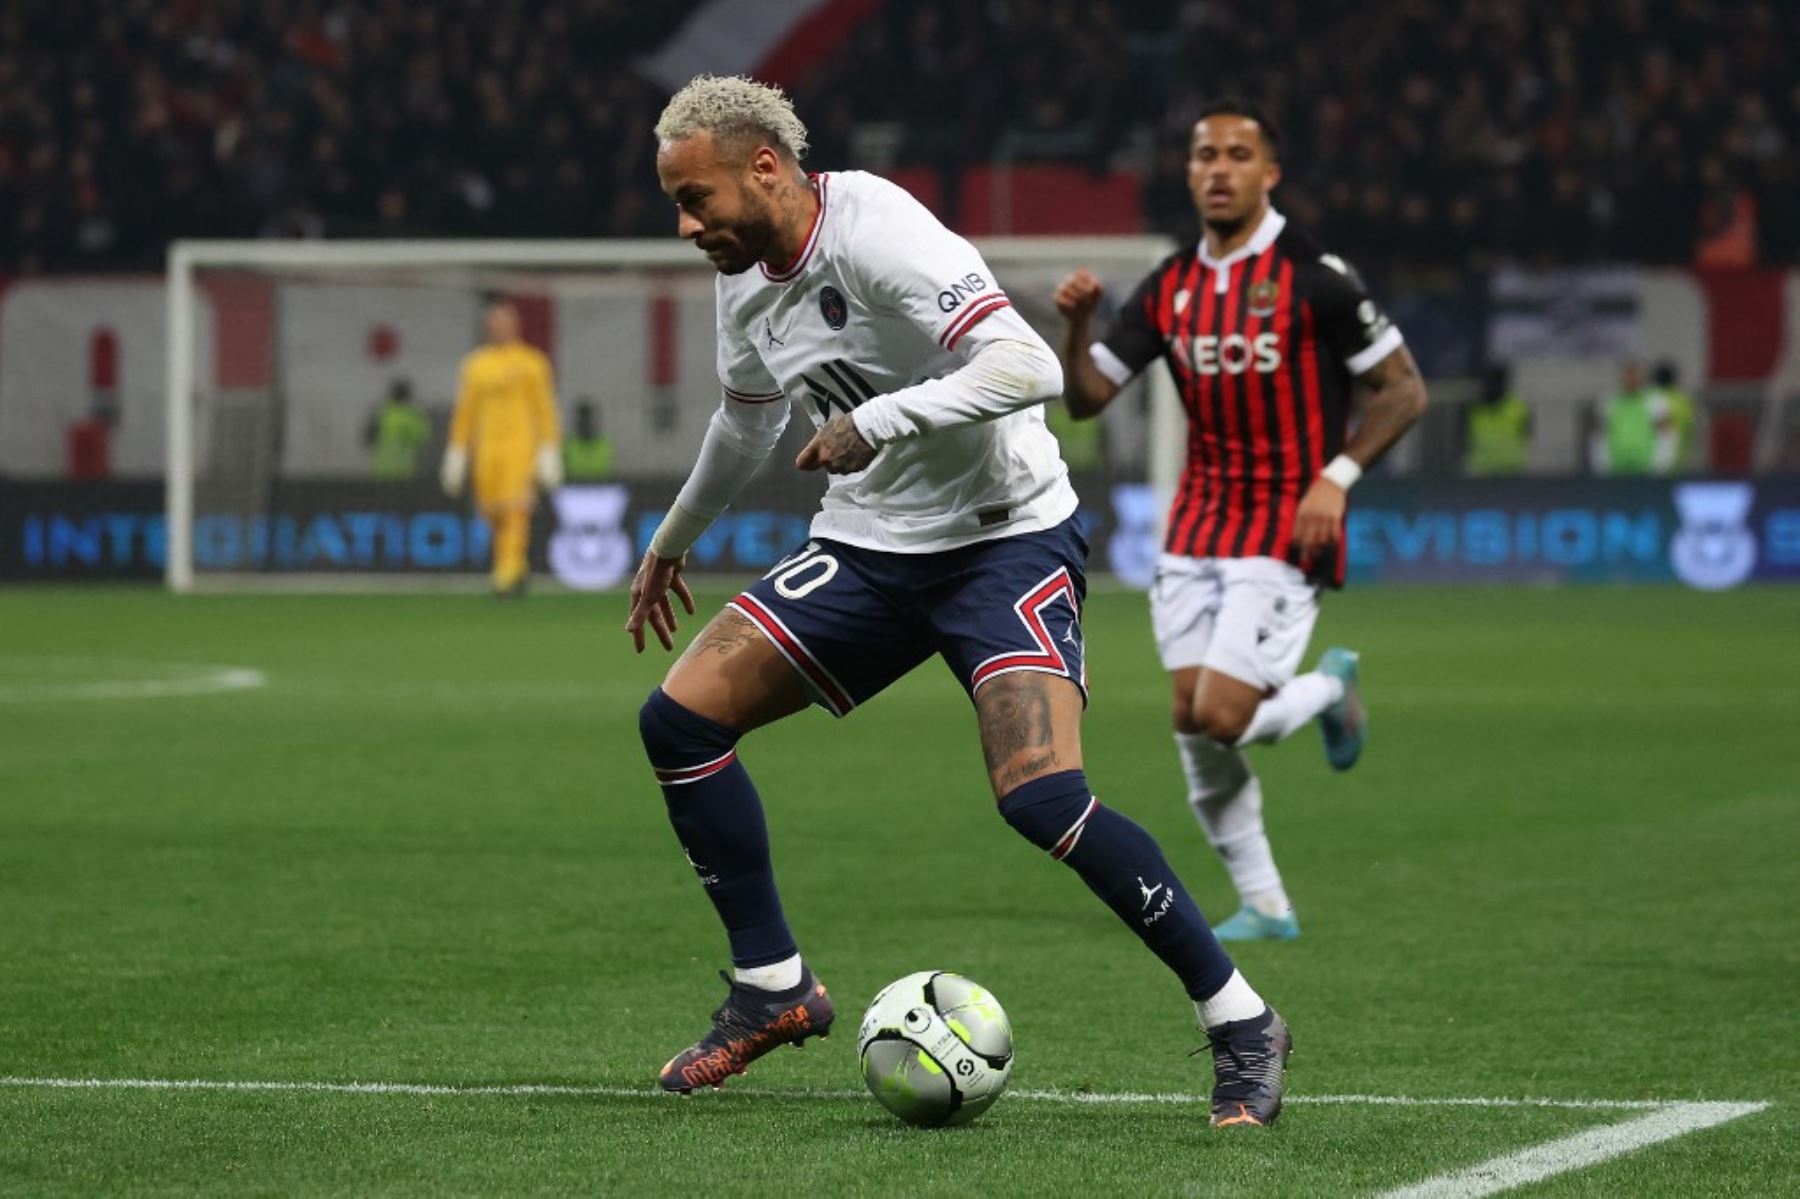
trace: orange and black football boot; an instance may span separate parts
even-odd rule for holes
[[[1271,1007],[1255,1018],[1233,1022],[1205,1030],[1212,1052],[1215,1076],[1210,1122],[1213,1127],[1273,1125],[1281,1112],[1283,1102],[1285,1063],[1292,1050],[1292,1038],[1284,1021]]]
[[[713,1028],[698,1042],[671,1060],[660,1071],[660,1085],[667,1091],[684,1094],[703,1086],[721,1087],[728,1077],[745,1073],[748,1063],[785,1043],[800,1047],[808,1037],[827,1037],[836,1012],[825,987],[804,967],[801,983],[791,991],[771,992],[739,983],[721,970],[721,976],[731,987],[726,999],[712,1015]]]

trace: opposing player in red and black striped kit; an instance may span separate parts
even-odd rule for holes
[[[1214,930],[1223,939],[1293,939],[1300,931],[1264,831],[1260,785],[1243,748],[1280,740],[1317,718],[1332,767],[1347,770],[1360,756],[1367,730],[1354,652],[1333,646],[1310,673],[1295,676],[1316,618],[1319,590],[1344,582],[1347,491],[1421,416],[1426,392],[1404,341],[1349,266],[1288,224],[1269,199],[1280,177],[1277,130],[1256,107],[1222,100],[1205,108],[1192,133],[1187,179],[1204,228],[1202,238],[1160,263],[1121,306],[1106,337],[1094,341],[1089,326],[1103,293],[1099,280],[1083,269],[1062,282],[1055,297],[1063,318],[1066,401],[1076,419],[1096,417],[1130,379],[1160,358],[1168,363],[1188,418],[1187,454],[1151,596],[1153,626],[1164,668],[1172,675],[1176,738],[1195,814],[1241,892],[1241,910]],[[1366,392],[1357,429],[1348,431],[1352,392],[1358,383]]]

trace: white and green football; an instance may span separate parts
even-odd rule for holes
[[[994,996],[969,978],[945,971],[925,971],[907,975],[884,988],[871,1003],[859,1028],[858,1049],[863,1079],[877,1100],[901,1120],[920,1126],[959,1125],[971,1121],[998,1099],[1008,1080],[1013,1060],[1013,1039],[1009,1019]]]

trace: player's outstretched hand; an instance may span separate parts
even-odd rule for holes
[[[1053,299],[1059,314],[1072,323],[1084,321],[1090,317],[1097,306],[1103,294],[1103,285],[1091,272],[1083,268],[1070,275],[1054,290]]]
[[[1345,491],[1330,479],[1321,477],[1315,479],[1303,496],[1296,511],[1293,533],[1294,540],[1305,563],[1336,543],[1346,510],[1347,500]]]
[[[848,413],[844,413],[822,426],[796,457],[797,469],[810,471],[822,468],[831,474],[847,474],[863,470],[871,463],[877,452],[863,437]]]
[[[649,550],[638,568],[630,587],[631,606],[625,629],[633,638],[635,652],[642,654],[646,644],[644,628],[648,624],[665,650],[673,650],[677,619],[669,597],[671,592],[680,599],[687,613],[695,614],[696,607],[690,590],[682,575],[685,565],[685,554],[675,559],[662,558]]]

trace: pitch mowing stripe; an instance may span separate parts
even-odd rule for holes
[[[1724,1102],[1678,1102],[1625,1122],[1565,1137],[1485,1161],[1467,1169],[1435,1176],[1408,1187],[1385,1192],[1380,1199],[1473,1199],[1498,1193],[1603,1162],[1649,1146],[1767,1109],[1768,1103]]]
[[[69,1078],[0,1076],[0,1087],[36,1089],[279,1092],[430,1096],[661,1098],[666,1094],[658,1088],[552,1084],[465,1085],[410,1083],[113,1078]],[[1667,1111],[1688,1108],[1741,1108],[1737,1115],[1764,1108],[1767,1104],[1636,1100],[1570,1099],[1519,1097],[1435,1097],[1331,1094],[1287,1096],[1289,1105],[1522,1108]],[[1207,1095],[1181,1093],[1086,1092],[1021,1089],[1006,1093],[1011,1100],[1089,1105],[1206,1105]],[[860,1090],[774,1090],[735,1086],[724,1094],[778,1099],[861,1100],[868,1094]]]

